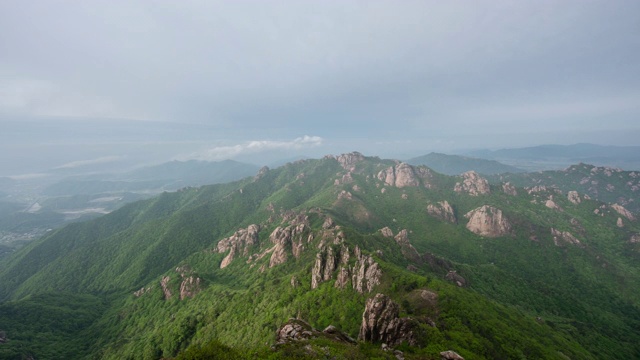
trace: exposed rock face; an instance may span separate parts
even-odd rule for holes
[[[409,260],[416,262],[420,260],[420,256],[417,251],[412,245],[409,241],[408,236],[408,232],[406,229],[402,229],[394,238],[401,247],[402,255]]]
[[[286,228],[278,227],[274,230],[270,236],[270,240],[274,245],[269,265],[270,268],[285,262],[287,258],[287,248],[290,244],[294,257],[298,258],[304,249],[303,236],[307,227],[304,223],[298,223],[300,224],[287,226]]]
[[[389,227],[385,227],[381,229],[380,230],[380,231],[384,237],[390,238],[388,237],[393,237],[393,232]]]
[[[517,196],[517,191],[515,187],[509,182],[507,182],[502,185],[503,192],[508,195],[515,196]]]
[[[365,158],[361,153],[357,152],[353,152],[339,155],[336,159],[344,169],[351,172],[355,171],[356,164],[359,162],[364,160]]]
[[[260,168],[258,172],[254,178],[256,180],[257,180],[263,177],[269,172],[270,168],[266,166],[262,166],[264,167]]]
[[[477,196],[483,194],[488,194],[490,190],[489,184],[487,180],[479,175],[474,171],[469,171],[462,174],[463,179],[462,183],[458,182],[455,186],[453,190],[459,193],[463,192],[467,193],[472,196]]]
[[[380,279],[382,275],[382,272],[379,265],[371,256],[363,255],[357,245],[355,251],[356,258],[356,262],[353,267],[352,282],[353,288],[360,293],[371,292],[375,286],[380,284]]]
[[[379,293],[367,300],[363,316],[362,324],[359,333],[358,339],[371,342],[382,342],[394,346],[406,341],[409,345],[414,346],[418,343],[415,331],[418,322],[410,318],[399,318],[399,306],[387,296]]]
[[[450,270],[445,277],[445,279],[454,282],[457,286],[462,287],[466,286],[466,279],[460,275],[454,270]]]
[[[455,352],[450,350],[439,353],[441,354],[441,359],[444,360],[464,360],[464,358]]]
[[[336,288],[343,289],[346,287],[350,278],[349,270],[346,267],[342,266],[344,267],[340,267],[340,270],[337,276],[337,277],[336,281],[334,285]]]
[[[324,222],[322,226],[323,229],[330,229],[334,227],[336,225],[331,217],[327,217]]]
[[[258,235],[260,228],[258,225],[252,224],[245,229],[241,229],[235,232],[232,236],[219,241],[216,248],[218,253],[223,253],[229,251],[228,255],[223,259],[220,265],[220,268],[225,268],[233,261],[236,256],[248,256],[252,247],[258,243]]]
[[[548,208],[561,211],[563,210],[551,199],[549,199],[545,202],[545,206]]]
[[[422,179],[425,187],[431,188],[431,184],[430,180],[433,175],[431,173],[427,168],[421,167],[415,168],[408,164],[404,163],[400,163],[396,165],[380,171],[377,175],[377,178],[385,183],[386,185],[393,186],[400,188],[407,187],[415,187],[420,186],[420,180]]]
[[[168,286],[170,279],[170,277],[169,276],[165,276],[161,278],[160,284],[164,295],[164,299],[167,300],[169,300],[172,296],[172,294]]]
[[[351,193],[345,190],[342,190],[338,195],[337,199],[339,200],[341,199],[352,200],[353,197]]]
[[[640,243],[640,234],[636,234],[632,235],[629,241],[631,243]]]
[[[625,217],[629,220],[631,221],[635,221],[635,217],[634,216],[632,213],[622,206],[618,204],[612,204],[611,207],[617,212],[621,215]]]
[[[334,271],[335,271],[338,265],[338,257],[335,256],[334,252],[333,247],[327,247],[321,251],[316,254],[316,259],[312,271],[312,275],[311,288],[314,289],[318,287],[321,282],[327,281],[331,279]]]
[[[557,246],[561,245],[560,241],[564,241],[562,242],[575,245],[581,245],[580,241],[576,238],[570,233],[565,231],[564,232],[553,228],[551,228],[551,233],[553,237],[554,244]]]
[[[624,227],[624,224],[622,218],[618,217],[616,225],[618,225],[616,226],[620,228]]]
[[[339,342],[352,344],[356,344],[356,341],[343,332],[339,331],[335,326],[329,325],[326,329],[321,332],[315,329],[308,323],[300,319],[288,319],[290,320],[276,331],[276,346],[297,341],[303,341],[315,338],[322,337]]]
[[[511,224],[503,215],[502,210],[486,205],[468,212],[465,216],[469,220],[466,226],[469,230],[479,235],[489,237],[497,237],[509,234],[511,230]]]
[[[578,204],[581,203],[581,199],[579,193],[576,191],[569,191],[567,195],[568,200],[574,204]]]
[[[180,299],[183,300],[187,298],[191,298],[201,291],[200,285],[201,279],[195,276],[188,276],[184,277],[180,287]]]
[[[428,214],[443,221],[453,223],[457,223],[457,219],[453,209],[448,202],[447,200],[438,202],[435,206],[434,204],[428,204],[427,209]]]

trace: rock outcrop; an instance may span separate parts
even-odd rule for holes
[[[517,196],[517,192],[516,187],[511,184],[510,182],[507,182],[502,185],[503,192],[508,195],[515,196]]]
[[[510,233],[512,228],[510,222],[503,215],[501,210],[491,206],[485,205],[469,212],[464,216],[469,219],[469,220],[466,226],[469,230],[479,235],[489,237],[495,237],[504,236]]]
[[[635,217],[632,213],[622,206],[618,204],[612,204],[611,207],[617,212],[621,215],[625,217],[629,220],[631,221],[635,221]]]
[[[623,218],[618,217],[618,218],[616,223],[617,227],[621,228],[624,227],[624,223],[622,219]]]
[[[281,326],[276,332],[276,342],[275,346],[281,345],[293,342],[305,341],[311,339],[323,337],[331,340],[343,343],[356,344],[356,341],[345,333],[339,330],[335,326],[330,325],[321,332],[312,327],[309,323],[300,319],[289,319],[288,322]]]
[[[426,188],[431,188],[431,184],[430,180],[433,175],[431,173],[427,168],[421,167],[416,168],[406,163],[400,163],[383,170],[382,170],[377,174],[377,178],[385,183],[385,185],[401,188],[406,187],[415,187],[420,186],[421,180]]]
[[[569,191],[567,195],[568,200],[572,203],[577,205],[577,204],[581,203],[581,199],[579,193],[576,191]]]
[[[225,268],[238,256],[248,256],[250,251],[258,242],[258,235],[260,228],[258,225],[252,224],[245,229],[241,229],[235,232],[232,236],[223,239],[218,242],[216,249],[218,253],[224,253],[230,251],[222,261],[219,268]]]
[[[172,295],[168,285],[169,285],[170,277],[168,276],[163,276],[161,279],[160,283],[163,293],[165,301],[171,299]]]
[[[548,199],[547,201],[546,199],[545,206],[548,208],[555,210],[562,211],[562,210],[552,199]]]
[[[361,153],[357,152],[348,153],[339,155],[336,159],[340,164],[342,168],[350,172],[355,171],[356,164],[366,159]]]
[[[445,277],[445,279],[450,281],[456,284],[457,286],[462,287],[466,286],[467,283],[465,278],[458,274],[455,270],[450,270]]]
[[[451,350],[446,351],[442,352],[440,354],[442,360],[464,360],[464,358],[455,352]]]
[[[581,244],[579,240],[569,232],[565,231],[560,231],[554,228],[551,228],[551,232],[553,239],[554,243],[557,247],[561,245],[561,241],[565,243],[575,245],[579,245]]]
[[[640,243],[640,234],[636,234],[632,235],[629,241],[631,243]]]
[[[427,213],[432,216],[443,221],[453,223],[457,223],[457,219],[455,215],[454,211],[449,202],[445,200],[439,202],[436,204],[429,204],[427,207]]]
[[[472,196],[476,196],[484,194],[488,194],[490,191],[490,187],[488,181],[484,178],[479,175],[474,171],[469,171],[462,174],[463,181],[455,184],[454,191],[460,193],[464,192]]]
[[[375,286],[380,284],[380,280],[382,275],[382,271],[378,263],[369,255],[365,255],[361,253],[360,249],[356,246],[354,253],[355,253],[356,262],[352,269],[352,284],[354,289],[360,293],[371,292]]]
[[[195,276],[186,276],[181,283],[180,290],[180,299],[183,300],[187,298],[191,298],[201,291],[200,283],[201,279]]]
[[[409,241],[408,236],[408,231],[405,229],[403,229],[394,237],[395,241],[400,245],[402,254],[405,258],[414,262],[418,262],[420,260],[420,256],[417,251]]]
[[[415,346],[419,343],[416,335],[417,325],[417,321],[410,318],[399,318],[399,305],[393,301],[386,295],[379,293],[367,300],[359,333],[358,338],[360,340],[371,342],[382,342],[392,346],[398,345],[406,341],[410,346]]]
[[[393,232],[389,227],[385,227],[381,229],[380,228],[380,233],[381,232],[383,236],[388,238],[393,237]]]

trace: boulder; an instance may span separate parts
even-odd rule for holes
[[[442,360],[464,360],[464,358],[455,352],[450,350],[442,352],[440,354]]]
[[[469,219],[469,220],[466,226],[469,230],[479,235],[489,237],[497,237],[506,235],[510,233],[512,227],[509,221],[503,215],[501,210],[491,206],[485,205],[469,212],[464,216]]]

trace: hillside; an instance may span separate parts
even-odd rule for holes
[[[353,153],[291,163],[276,169],[262,168],[256,176],[232,183],[185,189],[131,204],[93,221],[68,225],[28,245],[0,263],[0,331],[6,341],[0,345],[0,358],[95,358],[118,359],[200,358],[223,352],[227,358],[397,358],[393,351],[382,351],[381,342],[400,352],[405,359],[439,359],[444,351],[454,351],[466,359],[559,358],[585,359],[636,358],[640,356],[640,273],[640,228],[635,214],[577,193],[539,186],[530,189],[489,181],[472,172],[457,176],[442,175],[427,168]]]
[[[410,159],[405,162],[416,166],[423,165],[443,174],[450,175],[459,175],[468,171],[474,171],[481,174],[488,175],[506,173],[519,173],[525,171],[516,167],[503,164],[497,161],[456,155],[450,155],[432,152],[426,155]]]

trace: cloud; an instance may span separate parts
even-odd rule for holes
[[[228,159],[243,155],[259,153],[277,150],[297,150],[315,147],[322,145],[323,139],[317,136],[306,136],[296,138],[290,141],[277,141],[267,140],[251,141],[230,146],[218,146],[199,152],[190,154],[181,160],[192,159],[205,160],[210,161]]]
[[[54,168],[55,169],[69,169],[87,166],[90,165],[109,163],[121,160],[125,157],[122,156],[103,156],[105,157],[94,158],[96,159],[74,161],[64,164]]]

